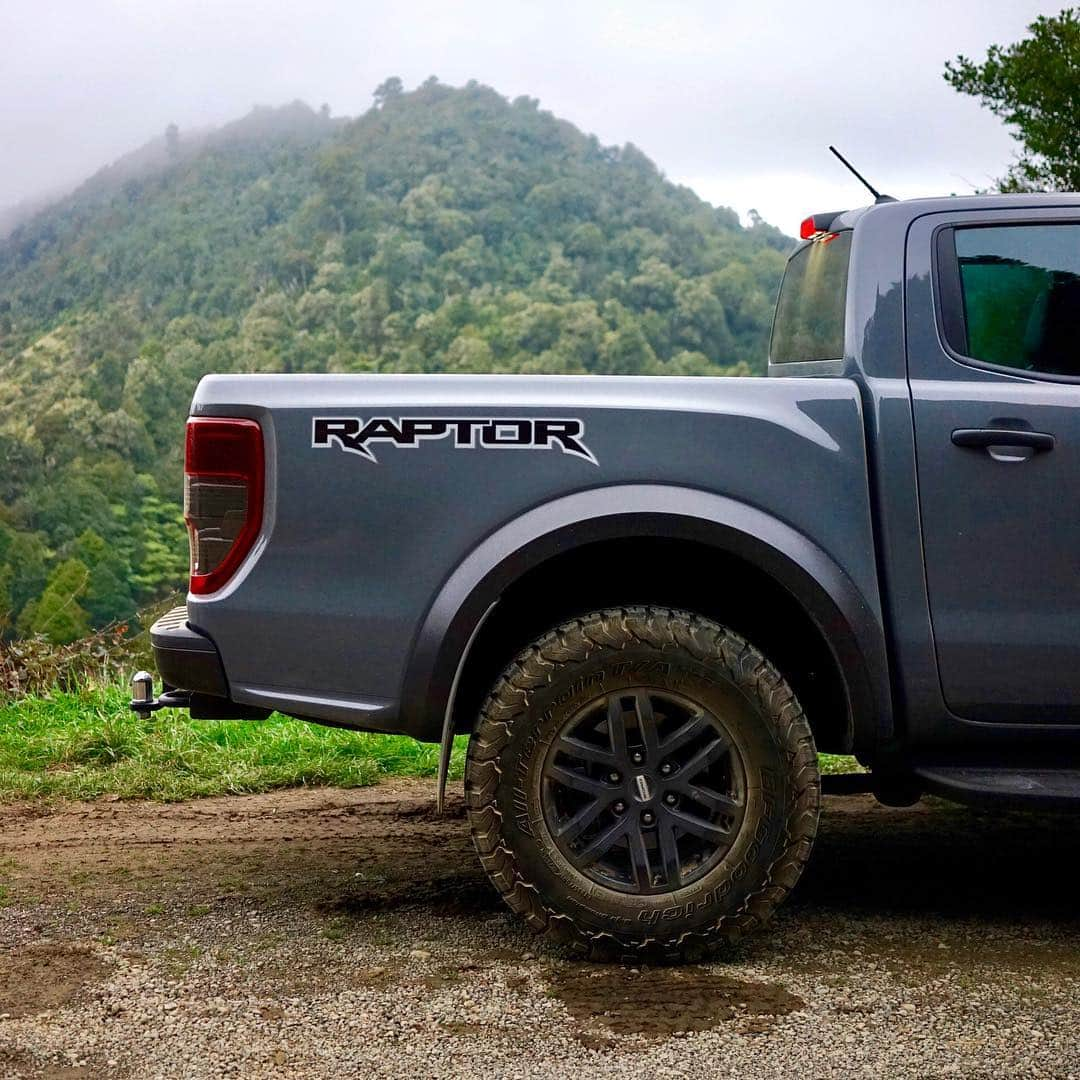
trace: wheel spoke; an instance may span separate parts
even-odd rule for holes
[[[614,694],[609,697],[607,708],[607,721],[612,750],[617,761],[625,765],[628,761],[628,753],[626,723],[626,719],[622,706],[621,698]]]
[[[717,733],[715,738],[699,751],[682,766],[681,774],[687,781],[691,780],[728,751],[729,743]]]
[[[579,709],[553,737],[545,753],[541,797],[548,835],[573,867],[597,886],[642,896],[685,889],[718,864],[746,824],[746,769],[740,749],[728,733],[721,718],[680,693],[661,688],[631,685],[599,695]]]
[[[548,779],[578,792],[595,796],[614,790],[613,786],[599,780],[594,779],[578,771],[558,765],[553,765],[548,768],[546,775]]]
[[[659,847],[666,884],[670,890],[681,887],[682,882],[681,869],[674,827],[670,816],[665,814],[661,818],[658,829]]]
[[[650,892],[652,888],[652,872],[644,833],[638,828],[630,828],[627,832],[631,864],[635,882],[640,892]]]
[[[587,866],[594,862],[609,850],[617,840],[621,838],[627,831],[627,821],[619,819],[591,840],[577,855],[578,866]]]
[[[593,824],[606,807],[606,800],[596,799],[581,808],[578,812],[560,825],[556,831],[556,836],[569,844],[576,839]]]
[[[719,813],[734,813],[742,808],[742,801],[728,794],[717,792],[700,785],[686,784],[682,789],[687,796],[711,811]]]
[[[704,712],[698,712],[684,723],[661,744],[660,749],[664,755],[671,755],[696,738],[709,728],[707,718]]]
[[[637,720],[638,732],[649,758],[655,758],[659,743],[653,706],[649,693],[644,690],[638,690],[634,696],[634,708]]]
[[[727,845],[732,836],[731,831],[719,825],[704,820],[696,816],[680,810],[671,810],[668,815],[686,831],[710,842],[720,845]]]
[[[563,735],[557,739],[555,745],[556,749],[568,757],[579,761],[600,764],[610,767],[614,766],[616,762],[615,755],[610,751],[569,735]]]

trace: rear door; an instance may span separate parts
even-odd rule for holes
[[[957,716],[988,722],[1080,722],[1080,210],[981,212],[959,218],[932,215],[918,220],[909,234],[908,352],[927,585],[941,683],[946,704]],[[929,259],[928,274],[912,278],[910,268]]]

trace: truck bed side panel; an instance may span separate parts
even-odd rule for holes
[[[354,722],[359,714],[372,729],[393,729],[403,673],[417,629],[441,584],[482,539],[524,512],[576,491],[617,484],[677,485],[720,494],[761,510],[808,537],[842,568],[880,622],[860,396],[850,379],[688,379],[496,376],[330,376],[211,376],[201,382],[192,410],[197,415],[245,415],[262,421],[268,450],[268,503],[264,535],[238,576],[215,596],[188,598],[190,620],[218,643],[234,699]],[[582,442],[596,463],[554,441],[549,448],[456,447],[451,437],[420,439],[414,447],[370,442],[375,461],[339,446],[312,447],[312,424],[314,417],[571,418],[583,421]]]

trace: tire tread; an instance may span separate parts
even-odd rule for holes
[[[802,709],[786,680],[758,650],[737,634],[698,614],[653,606],[606,608],[562,624],[525,649],[510,665],[490,691],[469,744],[465,777],[466,804],[474,844],[484,869],[505,902],[535,930],[593,960],[691,960],[760,927],[794,887],[808,860],[817,830],[820,801],[820,778],[813,735]],[[672,940],[636,939],[584,927],[567,914],[548,907],[505,839],[496,795],[501,777],[499,759],[515,723],[527,722],[531,693],[549,684],[564,667],[581,663],[599,649],[621,649],[637,645],[654,648],[681,647],[700,663],[720,666],[731,680],[757,700],[787,758],[791,792],[778,853],[766,871],[763,885],[743,898],[738,909],[717,919],[711,926],[687,931]]]

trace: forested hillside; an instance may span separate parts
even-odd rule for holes
[[[431,80],[409,94],[393,78],[378,89],[373,109],[348,123],[300,104],[260,110],[216,132],[175,132],[103,171],[67,198],[18,226],[0,244],[0,621],[4,635],[40,633],[65,641],[184,584],[186,547],[179,506],[183,422],[194,384],[210,371],[408,371],[697,374],[763,371],[772,304],[789,239],[763,222],[744,230],[734,212],[710,206],[672,183],[635,147],[610,148],[541,110],[532,98],[508,101],[486,87],[449,88]]]

